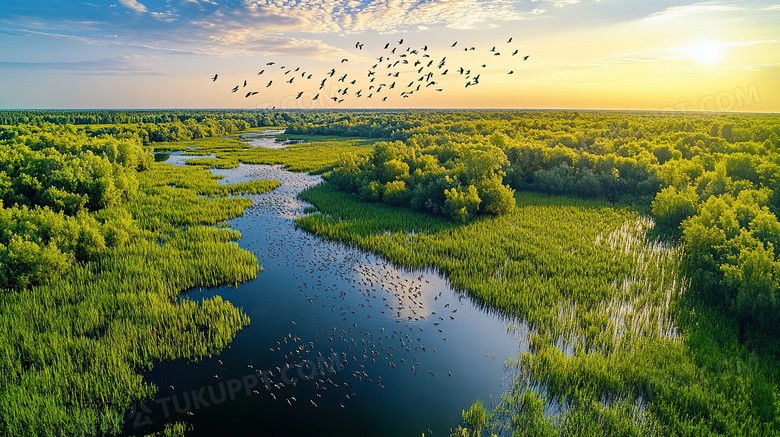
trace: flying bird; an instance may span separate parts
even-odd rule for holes
[[[451,45],[451,47],[455,47],[455,46],[457,43],[457,41],[455,42]]]
[[[216,81],[218,77],[218,74],[215,74],[212,79],[212,81]]]
[[[523,57],[524,62],[525,61],[528,60],[529,56],[530,55],[527,55]]]
[[[268,66],[273,65],[276,63],[274,62],[269,62],[265,65],[270,65]]]
[[[239,87],[237,84],[232,90],[232,92],[237,92],[239,88]]]
[[[508,41],[507,42],[507,43],[511,43],[513,38],[511,36]]]
[[[259,75],[263,74],[265,70],[260,70],[262,71],[258,72],[258,76]]]
[[[348,60],[349,59],[345,58],[341,60],[341,63],[347,62]]]

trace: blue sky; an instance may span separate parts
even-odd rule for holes
[[[208,0],[28,1],[4,0],[0,30],[0,108],[98,108],[265,107],[551,107],[637,109],[685,108],[780,111],[780,4],[767,1],[707,1],[703,2],[595,0],[387,0],[383,1],[329,0],[308,1]],[[317,94],[320,77],[333,68],[363,79],[368,90],[365,72],[390,52],[382,47],[390,42],[400,50],[429,48],[431,57],[447,57],[447,66],[473,68],[480,78],[478,87],[464,87],[462,77],[440,77],[435,87],[407,98],[393,93],[382,103],[345,94],[341,103],[311,98]],[[286,86],[283,66],[310,72],[314,78]],[[245,80],[256,94],[249,98],[231,89]],[[476,48],[471,53],[450,47],[454,41]],[[506,52],[493,57],[492,46]],[[515,50],[529,59],[508,56]],[[336,87],[325,89],[329,97],[336,94]],[[276,76],[276,86],[264,86]],[[716,105],[709,98],[721,96]]]

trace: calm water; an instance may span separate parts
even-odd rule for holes
[[[219,295],[250,316],[251,324],[239,332],[229,348],[198,363],[178,361],[159,364],[144,377],[159,388],[157,396],[128,421],[128,433],[140,433],[160,429],[165,422],[184,421],[194,425],[195,435],[344,436],[444,436],[461,421],[461,412],[479,398],[488,406],[507,389],[513,375],[502,366],[506,358],[514,358],[528,345],[519,343],[525,328],[518,322],[505,319],[479,308],[435,272],[399,268],[372,254],[322,239],[295,228],[294,222],[308,204],[296,198],[300,191],[321,181],[320,177],[288,172],[280,166],[242,165],[236,169],[212,171],[225,176],[221,183],[234,183],[257,179],[278,179],[283,185],[270,193],[252,196],[252,205],[243,216],[229,221],[230,227],[243,233],[239,244],[254,254],[265,268],[256,279],[233,288],[223,287],[189,291],[181,299],[199,300]],[[174,153],[167,162],[180,165],[188,158]],[[273,142],[273,138],[251,140]]]

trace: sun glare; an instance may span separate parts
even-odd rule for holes
[[[708,65],[714,64],[720,57],[720,48],[718,45],[711,43],[706,43],[693,48],[692,53],[692,57],[700,62],[701,64]]]

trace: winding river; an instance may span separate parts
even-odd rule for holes
[[[527,345],[521,343],[523,325],[480,308],[434,271],[402,269],[371,253],[323,239],[296,228],[293,221],[310,205],[296,197],[301,191],[322,181],[319,176],[290,172],[279,166],[241,164],[238,168],[212,171],[225,177],[219,182],[228,184],[260,179],[277,179],[282,185],[272,192],[251,196],[253,206],[227,224],[243,234],[238,244],[255,254],[264,269],[255,280],[232,287],[196,289],[183,294],[182,299],[198,300],[219,296],[245,311],[252,323],[239,332],[230,346],[218,355],[195,363],[183,360],[161,363],[143,377],[159,387],[155,399],[138,409],[127,423],[126,434],[139,434],[161,429],[163,424],[176,421],[192,423],[194,435],[267,436],[445,436],[461,422],[461,411],[480,398],[488,409],[510,385],[513,374],[504,368],[505,358],[515,358]],[[247,138],[253,147],[279,146],[271,136]],[[174,153],[165,162],[181,166],[188,157]]]

